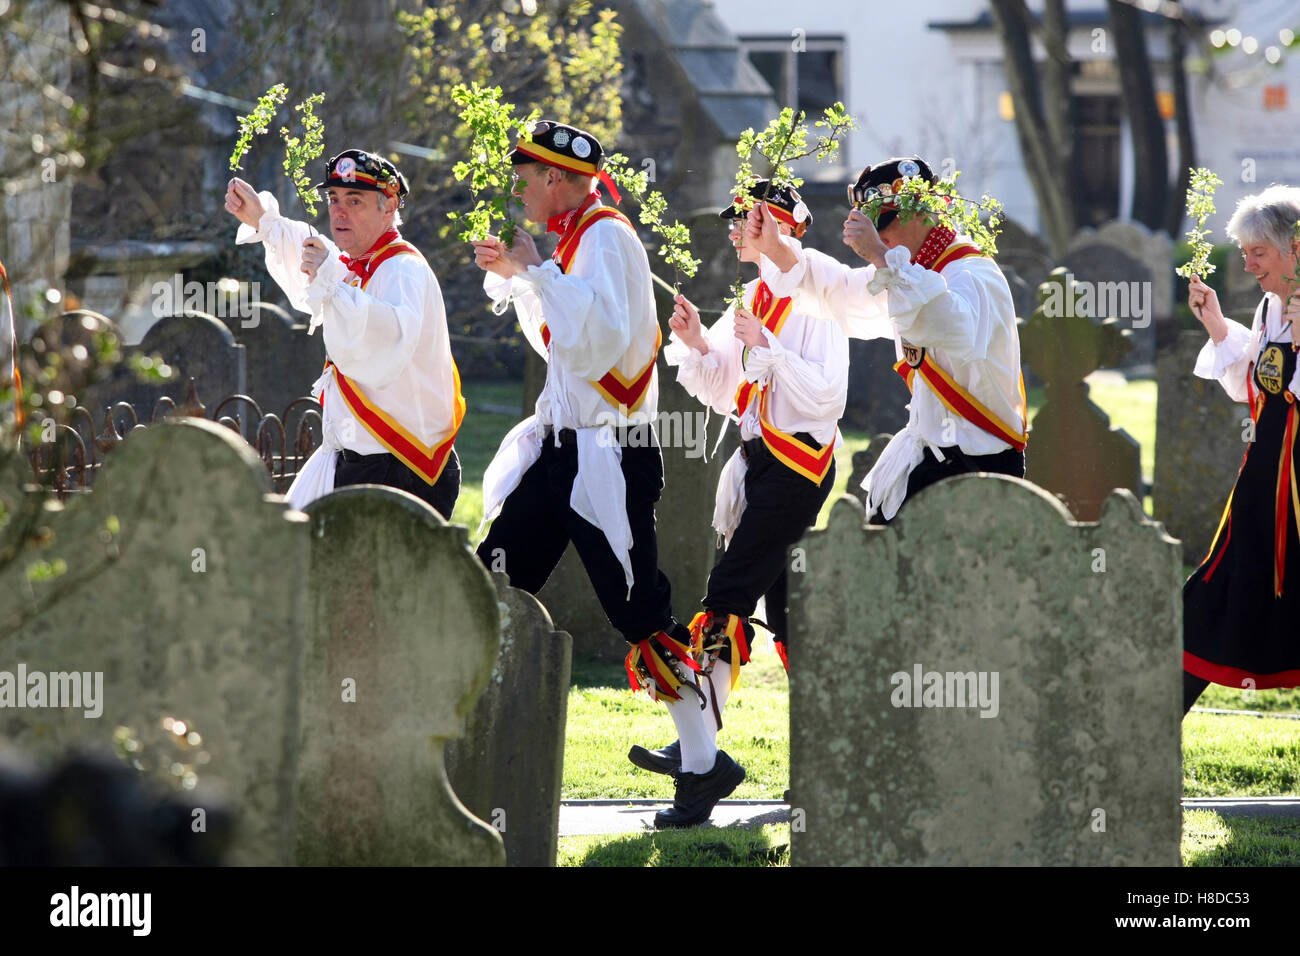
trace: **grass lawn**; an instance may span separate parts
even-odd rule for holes
[[[1300,866],[1300,824],[1293,820],[1251,819],[1236,817],[1223,817],[1211,811],[1195,810],[1185,812],[1181,853],[1184,867],[1268,866]]]

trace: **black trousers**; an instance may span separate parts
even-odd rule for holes
[[[390,452],[363,456],[350,451],[339,451],[335,475],[335,488],[363,484],[387,485],[408,492],[425,501],[445,519],[449,521],[460,490],[461,470],[458,457],[453,447],[437,482],[431,486]]]
[[[778,643],[786,638],[786,608],[787,574],[792,548],[813,524],[835,481],[835,463],[819,485],[794,472],[771,454],[760,438],[743,443],[748,465],[745,481],[746,505],[729,545],[710,574],[703,607],[716,613],[751,617],[760,597],[767,596],[767,622]],[[795,436],[815,447],[817,443],[807,434]],[[723,650],[722,659],[729,661],[729,650]]]
[[[633,544],[629,553],[635,582],[629,598],[624,571],[602,531],[577,514],[568,504],[578,469],[578,451],[571,432],[561,431],[561,445],[557,449],[553,435],[544,440],[540,458],[525,473],[518,487],[508,496],[490,530],[476,551],[487,569],[506,572],[512,585],[535,595],[547,580],[572,541],[609,621],[629,642],[638,642],[663,629],[680,639],[686,630],[672,617],[670,583],[658,567],[655,506],[663,491],[663,465],[659,447],[652,442],[622,449],[622,471],[626,484],[626,506]]]
[[[925,450],[923,459],[909,476],[903,504],[925,488],[945,478],[967,473],[988,472],[1023,478],[1025,474],[1025,452],[1011,448],[999,453],[980,456],[966,454],[957,446],[941,448],[946,460],[941,463],[928,446]],[[878,510],[871,518],[869,524],[882,525],[889,523]]]

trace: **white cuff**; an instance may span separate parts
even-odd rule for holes
[[[1227,321],[1228,335],[1218,344],[1212,338],[1207,341],[1198,355],[1193,373],[1198,377],[1214,380],[1222,378],[1231,366],[1242,360],[1248,350],[1252,337],[1251,332],[1238,322],[1231,320]]]
[[[770,379],[775,370],[786,363],[786,350],[768,328],[763,327],[761,331],[766,341],[766,346],[754,347],[750,348],[744,370],[745,379],[752,382]]]
[[[685,343],[674,333],[670,333],[669,342],[663,349],[663,354],[666,364],[672,367],[680,366],[680,372],[689,372],[701,368],[714,369],[719,367],[720,363],[716,350],[710,349],[709,353],[701,353]]]

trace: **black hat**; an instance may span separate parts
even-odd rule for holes
[[[794,228],[802,224],[811,225],[813,216],[798,192],[791,187],[783,186],[769,188],[769,180],[759,179],[749,188],[749,194],[756,202],[763,196],[764,190],[768,188],[768,194],[764,200],[771,208],[774,218]],[[719,217],[726,219],[742,218],[748,214],[738,210],[736,205],[743,197],[737,197],[734,201],[719,212]]]
[[[918,176],[930,183],[935,183],[935,178],[929,165],[917,155],[910,158],[895,158],[870,166],[863,170],[856,183],[848,187],[849,202],[854,206],[868,202],[878,195],[884,199],[876,225],[877,230],[881,230],[891,225],[897,216],[896,198],[905,180]]]
[[[513,165],[537,162],[573,172],[593,176],[598,175],[604,156],[600,143],[592,134],[574,127],[548,120],[542,120],[535,123],[527,136],[520,137],[515,148],[508,155]]]
[[[394,164],[376,153],[355,149],[347,149],[329,159],[326,165],[326,179],[313,187],[322,192],[331,187],[376,191],[399,200],[400,209],[410,188],[406,179]]]

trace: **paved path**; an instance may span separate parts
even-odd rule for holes
[[[632,833],[642,833],[653,829],[653,818],[656,811],[669,805],[669,801],[636,799],[632,800],[603,800],[563,801],[560,809],[559,836]],[[1265,797],[1186,798],[1182,802],[1183,810],[1210,810],[1225,816],[1300,819],[1300,797]],[[720,803],[712,815],[711,824],[717,827],[788,823],[790,808],[780,801],[728,800]]]

